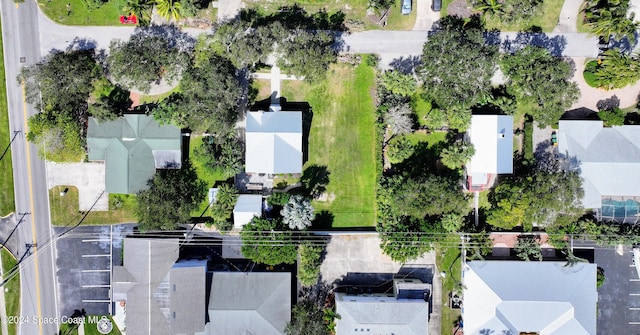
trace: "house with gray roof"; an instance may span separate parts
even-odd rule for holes
[[[125,315],[114,315],[116,322],[123,320],[124,324],[117,326],[126,328],[127,333],[139,335],[172,335],[176,334],[199,335],[204,334],[206,311],[206,261],[178,261],[179,251],[179,240],[173,239],[124,238],[123,242],[124,254],[123,266],[113,266],[112,301],[115,310]],[[115,308],[116,304],[125,308]]]
[[[583,181],[584,195],[582,201],[584,208],[595,210],[601,219],[608,219],[628,223],[637,223],[640,218],[640,172],[640,126],[631,125],[608,127],[603,127],[603,122],[599,120],[560,120],[558,134],[558,153],[567,160],[569,169],[579,171]]]
[[[580,263],[573,266],[565,266],[566,262],[481,261],[480,261],[470,261],[465,264],[463,272],[463,305],[462,314],[465,335],[499,334],[596,335],[596,328],[597,293],[596,288],[596,264]]]
[[[281,105],[271,105],[268,111],[251,111],[247,112],[245,131],[246,142],[245,157],[245,172],[250,173],[265,173],[270,174],[301,173],[303,161],[302,144],[302,111],[281,111]]]
[[[373,335],[383,334],[422,335],[428,335],[429,307],[428,301],[431,285],[412,278],[394,279],[393,291],[382,293],[350,294],[343,292],[336,293],[336,312],[341,318],[336,320],[336,335],[368,334]]]
[[[88,157],[90,161],[105,161],[105,167],[106,193],[117,193],[134,194],[147,188],[147,182],[155,173],[156,169],[181,168],[181,132],[177,127],[170,125],[160,125],[151,116],[136,114],[127,114],[113,121],[101,122],[94,118],[89,118],[87,137]]]
[[[207,335],[284,335],[284,330],[291,317],[291,302],[292,290],[290,273],[266,272],[213,272],[211,290],[208,309],[210,322],[207,326]]]

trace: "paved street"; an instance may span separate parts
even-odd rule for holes
[[[15,79],[22,65],[35,63],[40,59],[39,32],[37,19],[38,11],[35,1],[28,1],[17,7],[12,0],[2,0],[1,5],[4,51],[4,60],[7,82],[7,93],[10,125],[10,133],[21,132],[13,143],[11,149],[13,164],[16,213],[27,213],[14,238],[18,239],[17,256],[21,261],[21,315],[37,317],[36,322],[19,324],[19,332],[24,335],[45,334],[56,334],[58,325],[50,323],[43,323],[45,319],[55,320],[58,316],[55,270],[54,266],[55,246],[51,243],[52,233],[49,218],[48,196],[44,163],[37,156],[37,148],[32,144],[27,143],[25,138],[27,117],[37,111],[24,103],[23,91]],[[38,244],[30,248],[26,244]]]

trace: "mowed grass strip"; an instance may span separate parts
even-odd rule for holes
[[[12,162],[11,152],[9,145],[13,135],[9,133],[9,123],[7,102],[6,89],[6,80],[5,75],[4,62],[0,60],[0,156],[2,156],[0,160],[0,216],[5,216],[15,210]],[[3,49],[1,27],[0,28],[0,57],[3,57]]]
[[[79,211],[78,192],[78,188],[71,186],[56,186],[49,190],[49,194],[52,224],[59,226],[71,226],[76,224],[81,220],[85,213]],[[109,194],[109,211],[91,211],[81,224],[86,225],[98,225],[137,222],[134,212],[137,204],[135,195],[119,194]],[[68,191],[64,196],[59,193],[68,188]]]
[[[545,0],[541,6],[539,13],[530,19],[530,20],[518,22],[511,24],[506,24],[494,17],[485,17],[486,21],[486,29],[498,29],[502,31],[514,32],[526,30],[531,27],[540,27],[543,32],[552,32],[557,25],[559,21],[560,12],[564,1],[550,0]]]
[[[98,8],[90,11],[82,0],[39,0],[38,3],[41,9],[49,18],[58,23],[66,25],[103,26],[107,25],[118,26],[129,26],[120,23],[118,16],[128,14],[122,11],[127,1],[123,0],[110,0]]]
[[[20,277],[19,272],[1,288],[5,290],[5,303],[6,313],[8,317],[19,317],[20,313]],[[6,278],[10,270],[17,264],[17,260],[13,256],[4,246],[1,250],[3,276],[3,280]],[[8,330],[9,334],[17,334],[16,322],[8,322]]]
[[[356,67],[344,64],[338,64],[331,67],[324,82],[311,85],[297,81],[282,81],[282,95],[290,101],[307,101],[312,108],[313,116],[310,130],[308,159],[304,168],[314,165],[326,166],[329,173],[329,181],[326,192],[327,201],[313,201],[317,212],[324,210],[328,211],[334,216],[332,227],[354,227],[375,225],[376,162],[375,157],[375,126],[376,118],[372,95],[375,93],[375,73],[373,69],[363,64]]]

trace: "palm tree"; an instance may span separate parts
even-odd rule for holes
[[[441,153],[441,160],[442,164],[452,169],[457,169],[461,167],[472,158],[475,153],[475,150],[472,144],[467,142],[457,142],[453,145],[443,149]]]
[[[481,0],[474,8],[475,10],[480,11],[484,14],[490,17],[494,17],[499,16],[503,13],[503,3],[498,0]]]
[[[164,18],[168,20],[172,20],[176,21],[183,17],[182,8],[181,3],[177,0],[155,0],[156,8],[158,14]]]
[[[631,44],[635,44],[635,33],[639,27],[638,22],[634,21],[635,17],[633,13],[629,18],[625,17],[617,17],[612,15],[611,12],[605,11],[600,13],[597,17],[594,17],[592,22],[585,23],[591,30],[591,34],[603,37],[606,43],[610,40],[611,36],[618,40],[626,37]]]
[[[136,16],[138,20],[139,25],[144,26],[148,26],[151,20],[151,16],[152,4],[149,0],[128,0],[123,10],[124,12],[132,14]]]
[[[638,55],[628,55],[624,54],[618,49],[612,49],[606,51],[603,55],[601,63],[596,70],[594,74],[603,87],[607,89],[621,88],[633,84],[639,80],[640,80],[640,60]]]

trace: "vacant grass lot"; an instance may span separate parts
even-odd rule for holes
[[[448,307],[448,298],[450,293],[460,287],[461,275],[461,250],[459,245],[460,237],[455,234],[449,234],[446,238],[436,249],[436,261],[439,272],[445,272],[446,274],[442,284],[442,302],[441,335],[451,335],[456,321],[457,321],[461,314],[459,309],[452,309]]]
[[[60,328],[60,335],[77,335],[79,331],[75,327],[69,324],[62,324]],[[85,317],[84,332],[87,335],[102,335],[97,329],[96,324],[94,323],[87,322]],[[113,330],[106,335],[121,335],[121,333],[116,325],[113,321],[112,317],[108,316],[108,317],[112,322],[113,326]]]
[[[38,4],[42,10],[49,18],[58,23],[66,25],[89,25],[102,26],[106,25],[123,26],[119,21],[119,16],[125,14],[123,10],[126,0],[110,0],[96,10],[89,11],[82,0],[38,0]]]
[[[4,67],[4,62],[0,62],[0,157],[0,216],[7,215],[15,210],[14,199],[13,177],[11,151],[9,147],[10,142],[13,135],[9,133],[9,126],[7,102],[6,91],[6,81]],[[3,57],[3,49],[1,27],[0,30],[0,57]]]
[[[298,81],[283,81],[281,88],[284,96],[290,101],[307,101],[313,110],[313,115],[309,137],[309,160],[305,163],[305,168],[313,165],[326,166],[329,173],[329,181],[326,192],[328,197],[327,201],[314,201],[316,211],[328,210],[334,217],[332,227],[348,227],[371,226],[375,224],[376,161],[375,110],[372,97],[375,91],[375,74],[373,69],[363,64],[356,67],[344,64],[339,64],[331,67],[327,77],[323,82],[311,85]]]
[[[52,224],[62,226],[75,225],[81,220],[84,214],[78,210],[78,188],[71,186],[56,186],[49,191],[51,215]],[[84,220],[82,224],[87,225],[96,225],[137,222],[134,212],[137,203],[135,195],[119,194],[109,194],[109,211],[91,211]],[[63,197],[59,193],[68,187],[68,191]]]
[[[522,31],[534,26],[540,27],[545,32],[552,32],[558,23],[560,12],[564,1],[552,0],[545,0],[538,15],[527,21],[514,24],[505,24],[497,20],[499,19],[486,17],[486,27],[489,29],[498,29],[502,31],[514,31],[512,32]]]
[[[7,282],[3,288],[5,291],[5,303],[6,313],[8,317],[12,316],[16,317],[20,315],[20,276],[18,272],[11,280]],[[17,263],[16,259],[12,256],[10,252],[3,247],[1,250],[3,277],[3,279],[6,278],[7,274]],[[17,334],[16,326],[16,322],[8,322],[8,330],[9,334]]]

